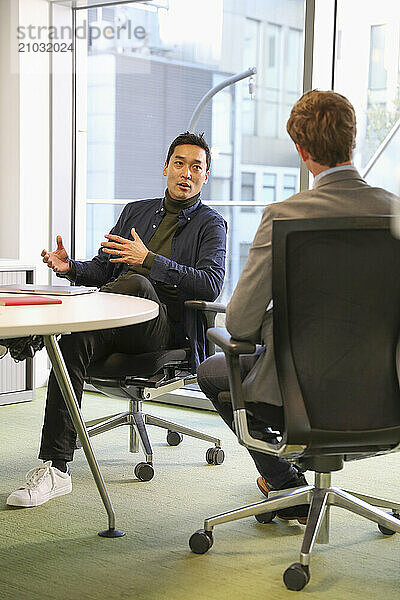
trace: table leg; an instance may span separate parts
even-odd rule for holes
[[[120,537],[126,534],[122,531],[115,528],[115,515],[104,480],[95,457],[86,428],[64,360],[56,339],[54,335],[45,335],[44,340],[47,352],[51,362],[59,386],[66,404],[74,426],[84,451],[97,487],[108,515],[109,526],[108,530],[100,531],[99,535],[103,537]]]

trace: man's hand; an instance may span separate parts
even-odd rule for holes
[[[54,252],[49,252],[44,249],[41,254],[44,263],[47,263],[48,267],[52,269],[56,273],[60,273],[65,274],[70,271],[70,263],[68,255],[63,245],[62,238],[59,234],[56,239],[57,243],[57,248]]]
[[[134,228],[131,228],[131,234],[134,240],[129,240],[119,236],[108,234],[104,236],[110,241],[100,243],[101,244],[103,251],[116,257],[117,258],[110,258],[110,262],[119,263],[125,263],[131,265],[142,265],[149,251],[136,232]]]

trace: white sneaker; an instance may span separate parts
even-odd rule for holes
[[[31,469],[26,475],[26,483],[21,487],[9,495],[6,501],[8,505],[22,507],[34,507],[45,503],[49,500],[56,497],[70,493],[72,489],[71,475],[67,472],[65,473],[52,466],[52,461],[47,461],[41,466]]]

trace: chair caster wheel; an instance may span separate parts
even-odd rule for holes
[[[167,443],[171,446],[177,446],[181,443],[183,439],[183,435],[181,433],[174,431],[168,430],[167,437],[166,436]]]
[[[225,456],[224,452],[221,448],[217,447],[211,447],[213,448],[209,448],[206,452],[206,462],[211,465],[219,465],[223,463]]]
[[[199,554],[203,554],[207,552],[211,548],[213,544],[213,537],[212,532],[207,531],[203,529],[199,529],[190,537],[189,544],[190,548],[193,553]]]
[[[256,515],[255,514],[255,518],[258,522],[262,524],[266,524],[270,523],[274,519],[276,515],[276,511],[271,511],[273,512],[268,512]]]
[[[379,524],[378,523],[378,528],[382,534],[389,536],[393,535],[397,532],[391,529],[386,527]],[[398,513],[393,512],[392,515],[393,516],[398,519],[400,519],[400,515],[396,514]]]
[[[287,568],[283,575],[283,579],[287,589],[295,591],[299,591],[304,588],[310,579],[309,567],[297,562],[298,563],[294,563]]]
[[[394,535],[396,532],[379,524],[378,523],[378,528],[382,534],[389,536]]]
[[[134,473],[137,478],[142,481],[150,481],[154,476],[154,469],[152,465],[148,463],[142,462],[136,465],[134,469]]]

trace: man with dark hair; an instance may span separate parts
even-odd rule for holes
[[[77,399],[81,402],[85,374],[89,364],[115,352],[137,354],[170,347],[181,347],[190,344],[193,373],[205,356],[205,333],[204,324],[199,314],[184,308],[184,300],[193,299],[211,301],[216,299],[222,288],[225,266],[226,224],[223,218],[199,199],[202,186],[207,183],[210,164],[210,150],[203,136],[187,132],[178,136],[170,145],[163,171],[167,184],[164,197],[137,201],[127,204],[96,256],[91,260],[82,262],[69,259],[61,238],[57,235],[57,248],[54,252],[42,251],[43,260],[58,276],[65,277],[79,285],[98,286],[101,291],[132,295],[151,299],[159,304],[159,317],[148,322],[121,328],[63,335],[60,345]],[[24,507],[37,506],[53,498],[70,492],[73,484],[66,463],[72,460],[76,441],[76,434],[53,372],[50,373],[46,407],[39,458],[46,462],[32,470],[25,485],[11,494],[6,501],[10,505]]]
[[[301,158],[314,177],[313,188],[296,194],[282,202],[270,204],[265,209],[241,276],[226,311],[226,326],[232,337],[241,340],[250,340],[260,345],[254,355],[241,356],[240,362],[246,406],[252,431],[259,437],[272,441],[269,426],[280,431],[284,426],[282,403],[276,372],[273,349],[272,311],[270,305],[272,299],[272,255],[271,251],[272,223],[275,218],[307,218],[391,214],[392,205],[398,204],[399,198],[382,189],[370,187],[362,178],[351,162],[356,133],[356,123],[354,109],[345,97],[334,92],[313,90],[303,95],[294,106],[287,124],[287,129]],[[307,484],[304,475],[286,460],[251,450],[250,453],[260,474],[256,484],[266,497],[271,489],[285,489]],[[200,365],[198,372],[198,381],[202,391],[206,394],[226,423],[234,430],[232,404],[218,402],[218,393],[229,389],[225,359],[222,354],[217,354]],[[307,522],[308,504],[278,511],[278,516],[284,519],[296,519],[301,523]]]
[[[187,132],[181,134],[174,139],[169,148],[166,159],[166,164],[167,166],[174,152],[176,147],[180,145],[185,145],[189,144],[197,146],[201,148],[205,151],[206,159],[206,171],[208,172],[210,168],[211,162],[211,152],[209,147],[205,139],[203,134],[198,135],[187,131]]]

